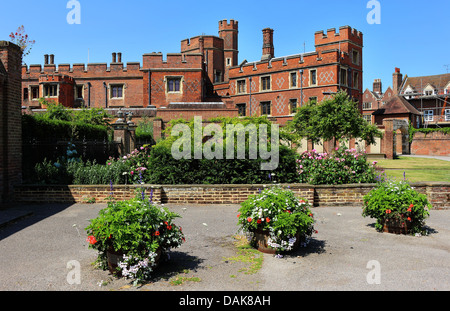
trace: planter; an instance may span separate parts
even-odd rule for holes
[[[108,249],[106,253],[107,257],[107,261],[108,269],[111,273],[120,276],[120,274],[118,270],[117,269],[119,263],[123,258],[124,253],[120,251],[117,251],[111,248],[109,249]],[[162,252],[160,248],[159,247],[156,251],[157,255],[155,259],[155,266],[156,268],[159,264],[162,256]]]
[[[400,221],[396,219],[385,219],[383,223],[383,228],[382,232],[388,233],[399,234],[408,234],[409,230],[408,225],[409,225],[408,221]]]
[[[268,254],[276,254],[277,250],[273,248],[268,245],[268,241],[270,237],[270,232],[271,231],[258,229],[254,233],[254,237],[253,235],[254,240],[256,243],[256,247],[258,251]],[[291,251],[293,251],[297,249],[300,244],[302,240],[299,232],[296,236],[296,241],[293,246]]]

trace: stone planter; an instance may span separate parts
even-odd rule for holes
[[[109,249],[108,249],[106,253],[107,257],[107,261],[108,269],[111,273],[120,276],[120,274],[118,270],[117,269],[119,263],[123,258],[124,253],[120,251],[117,251],[111,248]],[[160,248],[156,250],[157,255],[155,259],[155,268],[158,266],[161,260],[163,253]]]
[[[396,219],[385,219],[383,223],[383,228],[382,232],[388,233],[399,234],[408,234],[410,229],[408,226],[411,224],[407,221],[400,221]]]
[[[270,232],[267,230],[263,230],[259,229],[254,232],[253,238],[256,243],[256,247],[258,251],[268,254],[276,254],[276,249],[273,248],[268,245],[268,241],[270,237]],[[300,244],[302,240],[300,233],[298,233],[296,237],[296,241],[293,246],[291,251],[293,251],[297,249]]]

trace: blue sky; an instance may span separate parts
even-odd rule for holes
[[[448,39],[450,0],[409,1],[403,0],[378,0],[381,5],[381,24],[369,24],[366,19],[371,9],[366,7],[369,0],[326,0],[318,1],[288,0],[268,1],[264,0],[192,1],[172,1],[138,0],[127,1],[109,0],[79,0],[81,7],[81,24],[68,24],[66,18],[70,10],[66,8],[68,0],[22,0],[8,1],[2,0],[1,9],[5,13],[0,20],[0,40],[9,40],[9,34],[23,24],[26,31],[36,42],[30,54],[24,59],[27,64],[43,64],[45,54],[55,54],[55,64],[68,63],[88,63],[102,62],[111,63],[111,52],[122,52],[124,62],[142,62],[142,54],[151,52],[176,53],[180,51],[180,41],[200,34],[218,35],[218,21],[225,19],[239,20],[239,62],[245,59],[249,61],[259,60],[262,52],[262,29],[267,27],[274,28],[275,56],[284,56],[303,52],[305,43],[306,52],[314,51],[314,35],[316,31],[348,25],[362,32],[364,36],[364,88],[372,88],[373,79],[382,78],[383,90],[392,85],[392,75],[395,67],[401,68],[402,73],[411,76],[442,74],[447,72],[445,65],[450,65],[450,43]]]

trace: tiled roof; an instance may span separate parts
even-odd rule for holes
[[[412,87],[418,92],[420,92],[429,84],[441,91],[445,88],[450,81],[450,73],[446,74],[436,75],[431,76],[411,77],[407,77],[402,89],[402,93],[408,85]]]
[[[385,114],[383,115],[396,114],[401,114],[410,113],[418,115],[421,115],[421,113],[405,99],[401,96],[394,96],[391,100],[387,102],[384,106],[373,113],[374,115],[378,115]]]

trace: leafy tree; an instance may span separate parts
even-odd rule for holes
[[[313,102],[309,102],[304,106],[298,109],[298,111],[291,122],[287,126],[286,130],[298,140],[305,137],[316,143],[322,139],[328,141],[334,138],[337,140],[348,140],[352,138],[360,138],[364,140],[369,144],[374,144],[376,136],[382,138],[382,134],[375,125],[369,124],[362,116],[359,111],[355,102],[349,98],[347,93],[340,91],[331,99],[324,100],[320,103]]]

